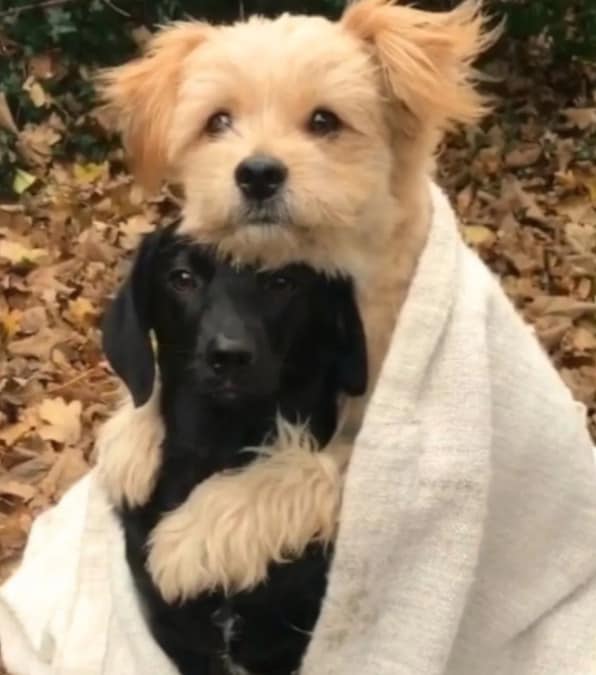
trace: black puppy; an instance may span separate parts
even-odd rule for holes
[[[218,471],[241,466],[253,460],[243,448],[260,445],[274,432],[277,412],[290,422],[307,422],[320,447],[329,441],[337,424],[337,401],[339,394],[361,395],[366,387],[366,348],[362,327],[349,280],[326,278],[304,265],[291,265],[274,272],[261,272],[249,267],[238,268],[217,260],[212,251],[177,235],[173,226],[145,237],[131,273],[106,314],[102,341],[109,363],[128,386],[136,406],[145,403],[152,393],[156,367],[149,332],[155,331],[161,386],[161,411],[166,431],[161,469],[149,503],[137,508],[122,507],[119,512],[125,532],[127,558],[155,638],[184,675],[205,675],[219,671],[222,661],[258,675],[289,675],[297,670],[317,618],[326,586],[329,552],[314,543],[301,559],[284,565],[272,565],[267,581],[252,591],[225,596],[222,592],[210,593],[176,606],[165,603],[145,568],[147,539],[163,513],[180,505],[196,485]]]

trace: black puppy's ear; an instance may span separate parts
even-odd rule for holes
[[[337,326],[339,343],[338,358],[338,371],[339,385],[349,396],[359,396],[365,393],[368,381],[368,367],[366,339],[359,311],[357,306],[352,281],[341,280],[339,291],[340,300],[337,317]]]
[[[150,311],[151,285],[155,254],[163,232],[157,231],[145,236],[139,248],[130,274],[109,306],[102,323],[102,347],[111,366],[117,375],[124,381],[130,392],[135,406],[139,407],[148,401],[153,389],[155,374],[155,361],[150,336],[151,322]]]

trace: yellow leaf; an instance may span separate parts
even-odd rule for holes
[[[94,182],[101,178],[108,177],[108,165],[106,161],[100,164],[90,162],[83,164],[76,163],[73,167],[73,174],[77,182],[83,184],[89,184]]]
[[[596,174],[591,174],[587,175],[582,175],[578,176],[578,180],[588,191],[592,202],[596,204]]]
[[[0,259],[4,259],[15,265],[25,262],[35,262],[46,255],[46,250],[39,248],[30,248],[18,242],[0,239]]]
[[[37,178],[31,174],[26,172],[21,169],[17,169],[14,177],[12,186],[15,193],[20,194],[24,193],[28,189],[36,182]]]
[[[73,300],[68,303],[68,314],[75,324],[80,325],[84,325],[88,317],[97,315],[97,310],[89,300],[81,296]]]
[[[15,423],[7,426],[0,430],[0,442],[4,443],[9,448],[15,444],[18,440],[26,434],[33,428],[33,424],[29,421],[19,421]]]
[[[20,321],[23,313],[18,310],[13,310],[4,314],[0,313],[0,336],[4,336],[6,340],[10,340],[18,331],[20,327]]]
[[[41,420],[46,424],[39,429],[39,435],[46,440],[51,440],[68,445],[74,445],[80,440],[81,434],[81,419],[82,405],[80,401],[72,401],[68,404],[61,396],[54,399],[45,399],[41,404],[38,411]]]
[[[49,103],[49,98],[42,86],[37,82],[33,82],[30,87],[28,92],[32,102],[37,107],[43,107]]]
[[[490,245],[494,242],[496,237],[494,232],[489,228],[482,226],[476,226],[472,225],[470,226],[464,226],[463,231],[463,237],[465,242],[471,246]]]

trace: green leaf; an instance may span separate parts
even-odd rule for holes
[[[13,181],[13,189],[16,194],[22,194],[32,186],[37,180],[35,176],[21,169],[16,169],[15,175]]]

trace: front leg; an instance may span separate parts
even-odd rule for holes
[[[260,458],[240,471],[216,474],[196,487],[182,505],[163,517],[150,536],[147,566],[152,579],[167,602],[190,599],[203,592],[221,589],[227,592],[236,592],[253,588],[266,578],[270,563],[278,563],[301,556],[311,541],[333,542],[337,530],[343,483],[342,471],[348,450],[330,446],[326,452],[315,452],[309,439],[306,443],[304,435],[293,434],[291,446],[269,448],[270,455]]]

